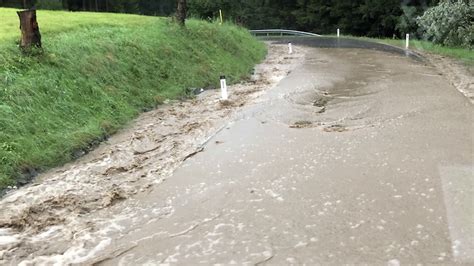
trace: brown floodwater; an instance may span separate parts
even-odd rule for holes
[[[473,105],[432,66],[399,54],[365,49],[304,48],[297,45],[292,56],[285,55],[284,45],[259,73],[267,78],[251,94],[247,87],[231,95],[231,101],[223,105],[213,96],[219,108],[212,109],[212,103],[197,119],[190,113],[181,113],[178,105],[171,109],[179,114],[175,119],[164,121],[172,130],[164,140],[153,136],[165,132],[160,118],[172,112],[160,113],[137,121],[146,131],[134,130],[125,132],[115,146],[105,145],[100,154],[108,154],[103,158],[88,157],[64,170],[58,170],[56,183],[66,176],[72,179],[95,174],[116,182],[115,190],[106,190],[109,197],[99,198],[99,203],[78,197],[64,204],[56,203],[43,210],[60,220],[48,220],[46,215],[33,219],[37,224],[17,218],[9,221],[27,223],[22,228],[0,229],[0,247],[7,246],[0,255],[5,263],[43,264],[94,263],[109,265],[136,265],[166,263],[186,265],[197,264],[342,264],[349,263],[390,264],[473,263],[473,133]],[[41,190],[32,186],[29,193],[19,192],[6,197],[1,204],[14,217],[13,213],[23,211],[20,197],[26,195],[35,202],[39,199],[30,193],[48,192],[47,185]],[[100,189],[101,178],[90,178],[90,189]],[[67,206],[79,206],[83,200],[90,209],[80,212]],[[172,167],[160,168],[168,160],[176,160]],[[173,139],[173,135],[186,130],[182,139]],[[255,96],[243,102],[237,100],[250,94]],[[146,177],[129,178],[143,172],[147,173]],[[220,113],[223,108],[234,108],[232,112]],[[195,143],[182,151],[183,143]],[[170,126],[181,122],[181,127]]]

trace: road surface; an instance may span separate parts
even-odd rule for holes
[[[402,56],[375,51],[352,49],[319,49],[311,48],[305,62],[253,105],[246,108],[227,127],[212,138],[203,151],[186,161],[167,181],[146,195],[139,196],[140,207],[163,201],[163,215],[160,219],[144,220],[141,226],[113,240],[113,246],[128,248],[105,257],[101,262],[106,265],[158,262],[182,264],[259,264],[376,263],[396,265],[402,263],[474,263],[473,244],[473,109],[468,99],[452,87],[436,69]]]

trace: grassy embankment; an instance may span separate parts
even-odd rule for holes
[[[432,42],[419,40],[410,40],[410,48],[420,52],[426,52],[440,55],[450,57],[456,59],[460,61],[464,64],[469,67],[474,67],[474,51],[465,48],[455,47],[450,47],[434,44]],[[400,47],[405,48],[405,40],[395,39],[390,39],[388,38],[384,39],[366,38],[358,38],[362,39],[378,42]]]
[[[44,53],[39,55],[25,56],[20,53],[16,43],[19,37],[18,18],[14,9],[0,8],[0,189],[23,181],[32,172],[40,171],[67,162],[74,158],[74,153],[113,133],[144,110],[152,108],[161,103],[164,99],[185,96],[186,88],[217,85],[219,75],[224,72],[232,82],[247,76],[255,64],[264,57],[265,47],[250,36],[246,30],[230,25],[217,25],[190,19],[185,30],[171,23],[171,19],[118,14],[78,13],[50,11],[38,11],[38,19],[43,38]]]

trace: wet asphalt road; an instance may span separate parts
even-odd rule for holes
[[[143,226],[113,241],[115,246],[126,246],[132,243],[131,248],[101,262],[107,265],[131,265],[162,262],[186,265],[197,264],[314,264],[369,263],[394,265],[408,263],[474,263],[473,244],[473,131],[473,106],[433,68],[402,56],[380,52],[354,49],[343,50],[311,48],[305,63],[260,99],[258,103],[248,107],[225,129],[212,138],[203,151],[188,160],[164,183],[156,187],[150,194],[139,196],[140,205],[144,208],[157,202],[166,202],[167,212],[159,219],[144,221]]]

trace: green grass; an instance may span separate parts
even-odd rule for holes
[[[474,66],[474,51],[465,48],[455,47],[450,47],[434,44],[432,42],[419,40],[410,40],[410,48],[421,52],[425,52],[437,54],[453,58],[458,60],[470,67]],[[400,47],[405,48],[405,40],[395,39],[386,39],[364,38],[359,38],[387,44]]]
[[[53,11],[38,11],[38,19],[43,39],[44,53],[32,56],[22,55],[17,46],[19,35],[18,18],[14,9],[0,8],[0,188],[15,184],[18,180],[22,180],[27,172],[44,170],[72,160],[74,152],[88,147],[91,143],[113,133],[144,110],[156,107],[165,99],[185,96],[186,88],[217,85],[219,74],[226,74],[232,83],[247,76],[255,64],[265,56],[265,46],[251,37],[245,29],[229,25],[221,25],[193,20],[188,21],[186,28],[180,28],[167,18],[146,17],[142,16],[98,13],[77,13]]]

